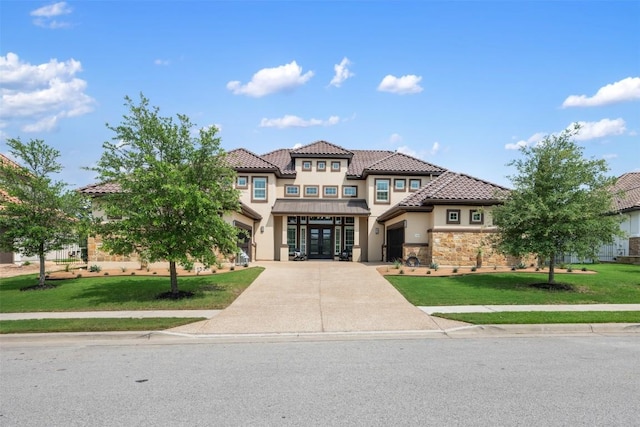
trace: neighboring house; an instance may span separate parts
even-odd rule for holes
[[[615,212],[619,214],[623,217],[620,227],[625,232],[626,236],[622,238],[616,238],[614,244],[603,246],[600,251],[599,257],[601,261],[610,261],[619,260],[625,257],[640,257],[640,172],[632,172],[621,175],[616,182],[612,190],[616,193],[614,201],[615,205]]]
[[[49,252],[45,255],[46,260],[53,261],[57,261],[61,263],[73,260],[81,261],[81,249],[78,244],[66,245],[63,249]],[[0,264],[10,264],[15,263],[20,264],[26,262],[38,262],[38,255],[26,256],[17,252],[4,252],[0,251]],[[0,209],[2,209],[2,200],[10,200],[15,202],[17,199],[9,195],[4,189],[0,188]],[[15,167],[20,167],[19,165],[4,155],[0,153],[0,162],[11,165]],[[4,233],[4,230],[0,229],[0,233]]]
[[[234,213],[227,219],[247,232],[247,238],[240,244],[251,260],[270,260],[289,261],[297,248],[311,259],[336,259],[345,250],[353,261],[391,261],[416,255],[424,265],[435,261],[441,265],[475,265],[480,252],[487,265],[506,265],[507,259],[491,252],[487,237],[495,231],[491,214],[492,207],[499,202],[498,197],[509,190],[503,187],[466,175],[450,172],[443,168],[402,153],[384,150],[350,150],[321,140],[295,149],[279,149],[260,156],[242,148],[228,152],[228,160],[237,173],[236,188],[240,190],[241,212]],[[127,259],[109,256],[101,251],[99,238],[89,241],[89,261],[123,261]],[[102,194],[119,190],[112,184],[84,186],[81,191],[94,197],[97,202]],[[99,217],[99,202],[94,210]]]

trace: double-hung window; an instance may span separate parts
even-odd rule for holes
[[[253,187],[252,192],[252,201],[265,202],[267,201],[267,177],[253,177],[252,182]]]
[[[375,203],[390,203],[389,195],[390,179],[376,179],[375,182]]]

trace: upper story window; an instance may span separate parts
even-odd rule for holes
[[[469,219],[470,224],[483,224],[484,222],[484,216],[482,211],[478,210],[471,210],[470,213],[470,221]]]
[[[404,179],[394,179],[394,191],[405,191],[406,189],[406,180]]]
[[[389,203],[390,201],[389,193],[390,181],[389,179],[375,179],[375,203]]]
[[[458,209],[447,209],[446,212],[446,219],[447,219],[446,223],[449,224],[460,224],[460,210]]]
[[[421,179],[410,179],[409,182],[409,190],[412,191],[417,191],[421,186]]]
[[[298,197],[300,194],[300,189],[298,185],[286,185],[285,188],[285,196],[292,197]]]
[[[304,186],[304,196],[307,197],[318,197],[319,195],[319,187],[316,185],[307,185],[309,186]]]
[[[335,171],[340,171],[341,167],[340,162],[338,161],[332,161],[331,164],[331,171],[337,172]]]
[[[317,167],[316,165],[317,171],[325,171],[326,169],[326,161],[317,161]]]
[[[252,180],[253,189],[252,194],[252,201],[256,201],[258,202],[262,201],[267,202],[267,177],[253,177]]]
[[[312,162],[310,161],[303,161],[302,164],[302,170],[305,171],[310,171],[312,168]]]
[[[357,197],[357,186],[343,186],[343,197]]]
[[[246,176],[237,176],[236,181],[236,187],[239,188],[245,189],[248,188],[248,177]]]
[[[324,186],[323,189],[323,193],[324,197],[338,197],[338,187],[336,186]]]

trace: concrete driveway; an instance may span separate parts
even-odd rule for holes
[[[267,269],[229,307],[210,319],[172,329],[173,332],[204,334],[269,333],[383,331],[438,330],[464,325],[464,323],[433,318],[411,304],[377,272],[374,266],[350,262],[320,261],[298,262],[267,262],[255,263]]]

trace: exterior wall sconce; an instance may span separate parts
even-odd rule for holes
[[[378,235],[379,233],[379,229],[377,226],[375,229],[375,234]]]
[[[260,226],[260,232],[263,233],[264,233],[264,226]]]

